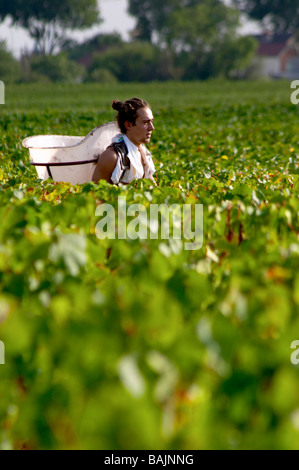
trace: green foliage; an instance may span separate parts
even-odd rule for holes
[[[241,75],[251,60],[257,45],[250,37],[240,37],[237,33],[239,22],[239,11],[218,0],[187,0],[168,0],[163,3],[155,1],[149,2],[131,1],[129,10],[137,19],[137,28],[132,42],[124,42],[118,34],[99,34],[81,44],[76,44],[67,37],[67,30],[91,26],[97,19],[95,2],[90,2],[86,7],[86,0],[81,0],[51,3],[51,8],[46,7],[44,2],[27,2],[14,0],[9,3],[0,1],[0,18],[5,19],[8,15],[16,23],[28,28],[32,37],[36,39],[34,55],[39,54],[40,58],[21,57],[22,81],[56,81],[95,81],[102,83],[110,81],[131,82],[141,82],[173,80],[195,80],[215,77],[228,78]],[[15,75],[14,63],[7,66],[12,69],[11,75]],[[78,68],[77,63],[85,67],[85,73]],[[56,54],[58,50],[65,54]]]
[[[168,17],[161,35],[163,39],[176,53],[176,61],[181,64],[184,71],[183,78],[192,79],[205,79],[211,77],[223,76],[227,78],[237,68],[244,68],[250,61],[256,46],[252,39],[237,36],[236,31],[239,24],[239,15],[236,9],[230,8],[218,1],[208,2],[203,1],[193,6],[176,10]]]
[[[111,34],[99,34],[79,44],[77,43],[71,42],[65,45],[64,50],[67,51],[68,55],[71,60],[80,60],[84,59],[88,56],[100,51],[104,51],[110,47],[116,46],[120,46],[123,42],[120,35],[117,33],[113,33]]]
[[[250,62],[256,48],[256,41],[252,38],[244,36],[236,39],[228,37],[216,40],[212,48],[205,51],[200,46],[191,53],[185,52],[180,54],[177,60],[183,71],[182,79],[192,80],[198,78],[204,80],[213,77],[218,77],[230,78],[236,76],[243,71]]]
[[[54,55],[36,55],[29,58],[29,70],[28,75],[24,77],[26,81],[45,81],[74,83],[82,81],[86,73],[84,67],[71,60],[68,59],[66,53],[61,53]]]
[[[137,22],[136,28],[135,35],[138,40],[147,41],[152,41],[152,36],[154,31],[157,31],[160,27],[159,21],[164,22],[166,18],[167,13],[169,14],[170,2],[164,2],[162,3],[157,0],[142,2],[139,0],[129,0],[129,13],[136,18]],[[168,10],[166,14],[166,8]]]
[[[234,4],[243,12],[249,15],[252,19],[262,21],[267,26],[271,25],[272,28],[277,32],[297,32],[299,27],[299,6],[297,1],[287,0],[277,0],[274,2],[271,0],[263,0],[262,2],[259,0],[233,0]]]
[[[112,47],[100,54],[96,54],[95,53],[91,70],[99,68],[105,68],[111,71],[118,80],[126,82],[127,81],[151,81],[158,78],[156,71],[157,63],[159,60],[160,52],[158,48],[149,43],[137,41],[133,43],[127,43],[117,47]]]
[[[200,2],[197,0],[169,0],[162,2],[158,0],[143,1],[137,0],[129,0],[129,13],[136,18],[137,22],[135,30],[135,37],[144,41],[152,41],[154,33],[160,35],[169,19],[174,12],[183,12],[184,8],[193,7]],[[215,2],[219,4],[218,0]]]
[[[269,84],[210,82],[186,84],[178,83],[139,85],[24,87],[10,89],[1,118],[0,171],[0,338],[5,344],[5,365],[0,365],[0,395],[1,448],[20,449],[298,449],[298,366],[291,364],[291,342],[297,338],[299,297],[298,192],[298,108],[290,103],[288,84],[279,82]],[[152,104],[155,117],[155,129],[150,146],[156,164],[158,187],[153,187],[149,180],[139,180],[128,186],[115,187],[104,182],[79,185],[38,180],[27,151],[21,144],[23,137],[36,134],[86,135],[94,126],[112,119],[109,98],[133,96],[133,90]],[[95,229],[98,219],[94,211],[100,203],[110,203],[118,211],[118,196],[126,196],[127,206],[137,202],[148,208],[150,204],[204,204],[204,244],[200,250],[184,251],[184,240],[142,239],[97,239]]]
[[[192,46],[202,46],[202,51],[221,39],[234,35],[236,28],[239,24],[239,14],[237,10],[228,7],[218,0],[204,1],[195,2],[187,7],[176,8],[167,18],[163,29],[160,36],[170,45],[176,49],[181,50],[183,49],[192,50]]]
[[[20,78],[21,71],[19,63],[7,49],[6,43],[4,41],[0,41],[0,80],[6,83],[10,83],[17,82]]]
[[[165,110],[173,107],[177,110],[202,107],[208,105],[212,107],[222,106],[224,108],[233,104],[248,105],[250,110],[252,102],[262,105],[269,104],[269,108],[273,105],[280,105],[290,102],[290,94],[292,90],[289,82],[283,80],[275,81],[256,81],[252,83],[245,80],[227,81],[215,79],[205,81],[181,82],[167,81],[162,83],[150,82],[145,84],[139,83],[117,83],[112,86],[108,84],[60,84],[47,84],[47,94],[43,84],[30,84],[12,85],[6,88],[6,101],[5,110],[13,113],[26,111],[30,114],[22,118],[22,127],[26,133],[35,131],[34,118],[30,115],[39,107],[43,109],[49,109],[49,101],[51,105],[51,110],[57,114],[49,116],[47,134],[53,132],[53,126],[70,126],[74,118],[72,114],[74,110],[82,112],[79,119],[80,125],[92,126],[97,124],[99,119],[114,119],[115,114],[111,106],[111,102],[116,96],[123,100],[135,95],[144,97],[150,103],[154,109]],[[60,115],[62,110],[70,112],[66,117]],[[9,127],[10,119],[9,115],[5,124]],[[94,109],[99,113],[99,117],[94,116]],[[79,127],[78,132],[80,136],[83,131]],[[73,132],[70,127],[66,127],[69,132]],[[179,119],[182,120],[182,116],[179,112]]]
[[[162,49],[172,52],[167,56],[172,58],[172,74],[167,78],[202,79],[223,76],[228,78],[235,69],[244,69],[251,59],[256,46],[252,39],[239,37],[236,32],[239,25],[239,11],[218,0],[190,0],[186,2],[179,0],[169,0],[160,5],[160,2],[142,2],[138,0],[131,0],[129,11],[138,18],[137,37],[145,37],[151,41],[154,32]]]
[[[109,69],[105,68],[98,67],[98,68],[93,69],[91,73],[87,77],[86,81],[92,82],[103,83],[113,83],[117,82],[117,79]]]

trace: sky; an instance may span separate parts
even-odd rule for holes
[[[88,29],[88,31],[76,32],[72,37],[80,42],[93,36],[100,33],[111,33],[115,31],[121,34],[124,40],[129,39],[129,31],[133,29],[135,24],[135,19],[126,12],[127,8],[128,0],[98,0],[99,8],[103,22],[95,27]],[[27,31],[22,28],[18,28],[9,26],[9,21],[6,21],[0,25],[0,40],[5,40],[8,48],[17,58],[20,57],[22,51],[31,50],[34,44]],[[258,31],[256,25],[252,22],[244,24],[243,31],[253,33]]]

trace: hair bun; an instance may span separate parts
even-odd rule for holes
[[[115,99],[117,100],[113,100],[112,104],[112,108],[117,111],[119,111],[123,108],[124,104],[119,100]]]

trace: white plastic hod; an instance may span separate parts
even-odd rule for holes
[[[113,137],[120,133],[119,127],[116,122],[110,122],[99,126],[92,130],[86,137],[74,136],[52,135],[38,135],[25,138],[22,143],[24,147],[29,149],[31,164],[35,166],[39,178],[44,180],[50,177],[57,182],[68,182],[72,184],[82,184],[92,181],[92,177],[96,164],[101,153],[111,144]]]

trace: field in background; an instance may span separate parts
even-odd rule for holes
[[[58,86],[50,85],[6,87],[6,104],[0,108],[0,339],[5,344],[5,365],[0,365],[0,443],[3,448],[68,449],[297,449],[299,444],[299,397],[297,393],[299,370],[291,343],[299,338],[299,250],[298,233],[299,107],[290,102],[290,82],[216,82],[184,83]],[[38,180],[27,151],[21,144],[24,137],[36,134],[86,135],[91,129],[114,118],[111,102],[114,98],[123,99],[138,95],[152,104],[156,128],[149,146],[155,158],[158,188],[143,179],[125,187],[112,187],[105,182],[77,186]],[[126,196],[128,204],[204,204],[204,242],[201,250],[187,251],[180,241],[156,239],[100,240],[95,235],[97,205],[108,202],[117,209],[118,196]]]
[[[289,103],[291,90],[289,81],[269,81],[251,82],[245,81],[227,82],[219,80],[212,80],[205,82],[166,82],[142,84],[123,83],[110,85],[106,84],[71,85],[65,84],[49,84],[7,85],[6,90],[6,103],[4,111],[29,111],[49,109],[64,111],[74,110],[79,111],[85,111],[92,110],[97,111],[110,110],[110,102],[116,98],[124,100],[133,96],[140,96],[149,101],[153,108],[163,108],[207,105],[212,106],[219,105],[264,103],[270,107],[278,103]]]

